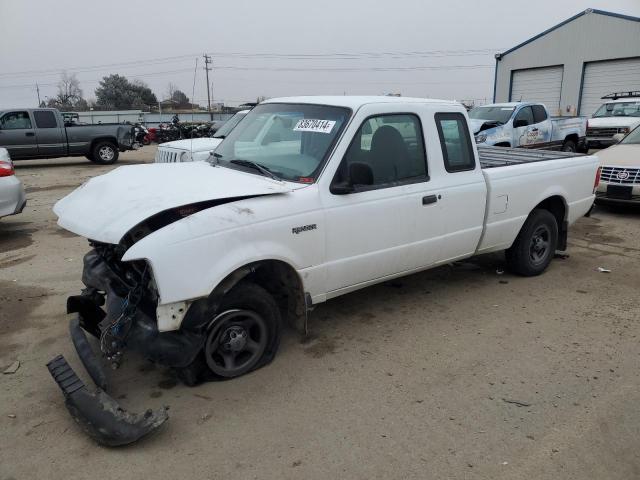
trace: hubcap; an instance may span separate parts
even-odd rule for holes
[[[531,240],[530,249],[530,259],[535,264],[543,263],[546,259],[550,251],[551,233],[549,229],[546,225],[540,225],[535,230]]]
[[[228,378],[241,375],[252,369],[262,356],[266,348],[268,340],[268,330],[267,325],[263,318],[255,312],[248,310],[229,310],[217,316],[212,322],[212,326],[205,344],[205,355],[208,366],[217,375]]]
[[[114,152],[112,148],[106,146],[99,148],[99,155],[102,160],[108,161],[112,160],[114,156]]]

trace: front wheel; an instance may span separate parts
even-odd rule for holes
[[[273,297],[261,286],[248,282],[242,282],[231,290],[223,299],[217,311],[205,313],[211,318],[203,350],[205,364],[214,378],[227,379],[238,377],[267,364],[275,357],[280,341],[282,326],[280,311]]]
[[[558,225],[556,219],[548,210],[536,209],[530,214],[513,244],[506,252],[506,258],[509,268],[515,273],[525,276],[533,276],[541,274],[547,267],[551,261],[556,251],[558,238]]]
[[[92,150],[93,161],[98,164],[107,165],[115,163],[117,161],[119,154],[117,147],[113,143],[109,142],[98,142]]]

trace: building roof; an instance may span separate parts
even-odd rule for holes
[[[557,29],[585,15],[594,14],[613,17],[636,22],[640,22],[640,17],[637,17],[610,12],[596,9],[589,8],[558,24],[525,41],[506,51],[505,52],[496,54],[496,58],[499,59],[508,54],[520,48]]]
[[[345,107],[350,108],[354,110],[366,104],[379,103],[395,103],[399,104],[420,103],[457,104],[457,102],[442,100],[419,98],[387,96],[299,96],[295,97],[272,98],[262,103],[299,103]]]

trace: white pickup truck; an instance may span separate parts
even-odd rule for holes
[[[373,284],[487,252],[506,251],[507,265],[517,274],[528,276],[542,274],[558,250],[566,249],[568,227],[587,212],[593,203],[598,158],[566,153],[475,146],[465,109],[456,102],[408,98],[339,96],[272,99],[255,107],[216,149],[213,162],[124,166],[90,181],[54,205],[60,226],[89,239],[92,250],[84,257],[83,294],[68,299],[68,311],[78,313],[80,327],[101,339],[103,354],[117,360],[126,347],[141,351],[146,357],[174,368],[186,383],[193,384],[204,379],[236,377],[268,363],[275,356],[285,322],[305,331],[307,313],[318,303]],[[256,139],[266,118],[278,117],[287,132],[264,142]]]
[[[640,124],[640,91],[631,91],[629,92],[614,92],[601,98],[607,102],[600,106],[588,121],[587,132],[587,140],[589,148],[605,148],[615,144],[619,141],[618,136],[623,136],[627,134]]]
[[[551,117],[543,103],[513,102],[486,105],[473,108],[469,113],[471,126],[477,145],[490,146],[517,147],[565,151],[570,152],[586,152],[586,135],[587,121],[586,117]]]
[[[160,144],[156,152],[155,159],[155,163],[178,163],[192,161],[206,161],[209,157],[211,153],[244,117],[251,110],[242,110],[236,113],[217,130],[212,137],[207,137],[177,140]]]

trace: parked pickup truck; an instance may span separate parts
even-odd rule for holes
[[[598,158],[567,153],[475,146],[464,107],[456,102],[407,98],[338,96],[271,99],[255,107],[219,145],[210,162],[124,166],[91,180],[54,205],[60,226],[88,239],[92,249],[84,257],[83,293],[68,299],[68,311],[78,313],[70,329],[80,355],[96,383],[107,389],[105,378],[87,346],[84,331],[101,338],[102,354],[116,364],[127,347],[138,350],[153,361],[172,367],[188,385],[207,379],[237,377],[268,363],[276,354],[285,322],[305,332],[308,312],[319,303],[370,285],[487,252],[506,251],[507,264],[513,272],[527,277],[543,273],[558,250],[566,250],[568,227],[592,207]],[[166,420],[166,412],[149,413],[123,437],[118,429],[106,436],[95,413],[111,411],[110,426],[131,422],[102,391],[96,398],[83,386],[70,394],[69,378],[76,378],[64,358],[58,357],[48,366],[66,395],[72,413],[103,444],[132,442]],[[265,142],[260,136],[264,119],[276,117],[284,130]]]
[[[27,159],[83,156],[98,164],[113,164],[118,158],[119,152],[139,148],[134,139],[133,127],[129,125],[113,124],[83,125],[65,125],[64,119],[57,109],[37,108],[39,109],[16,109],[0,111],[0,147],[6,148],[13,160]]]
[[[210,137],[177,140],[163,143],[159,145],[155,157],[155,163],[178,163],[190,161],[204,161],[208,159],[211,153],[233,129],[246,115],[251,110],[242,110],[235,114],[228,120]]]
[[[517,147],[556,150],[560,150],[568,152],[586,151],[585,139],[587,122],[586,117],[551,117],[543,103],[512,102],[486,105],[473,108],[469,113],[471,127],[478,145],[491,146]]]
[[[593,115],[588,121],[587,132],[587,140],[589,148],[604,148],[616,144],[618,140],[615,138],[618,134],[623,136],[627,134],[640,124],[640,91],[633,91],[629,92],[615,92],[601,98],[606,101]]]

